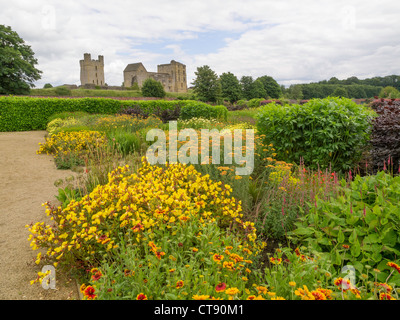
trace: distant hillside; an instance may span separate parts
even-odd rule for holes
[[[309,99],[316,98],[323,98],[334,95],[342,95],[351,98],[360,99],[371,98],[375,96],[378,96],[382,88],[389,86],[393,87],[400,91],[400,75],[390,75],[390,76],[367,78],[368,79],[359,79],[355,76],[342,80],[340,80],[335,77],[329,78],[331,79],[317,82],[293,85],[284,91],[288,97],[295,98]]]

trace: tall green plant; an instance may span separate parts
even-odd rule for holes
[[[358,105],[349,99],[332,97],[324,99],[314,99],[303,105],[294,104],[281,106],[271,103],[261,107],[257,117],[257,127],[260,133],[265,135],[265,140],[274,144],[277,152],[277,159],[298,164],[302,158],[305,165],[315,169],[331,167],[333,171],[348,171],[359,161],[365,148],[367,147],[371,129],[371,120],[375,113],[364,106]]]
[[[389,274],[387,262],[396,260],[400,255],[400,209],[398,205],[400,201],[400,176],[394,177],[381,171],[377,175],[362,177],[357,175],[349,187],[344,186],[340,195],[327,200],[316,199],[315,204],[311,204],[309,213],[300,219],[296,224],[297,228],[289,234],[295,242],[299,242],[317,251],[323,252],[330,257],[334,264],[341,266],[346,263],[354,266],[360,273],[365,272],[367,266],[378,268],[381,272],[377,279],[384,281]],[[400,285],[400,274],[393,279]]]

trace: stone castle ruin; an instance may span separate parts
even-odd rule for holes
[[[82,86],[88,85],[103,86],[105,85],[104,70],[104,57],[100,55],[98,56],[98,60],[91,59],[91,54],[85,52],[84,56],[84,60],[80,60],[80,80]]]
[[[165,92],[187,92],[186,73],[186,66],[183,64],[173,60],[168,64],[162,64],[157,66],[157,72],[148,72],[144,66],[141,62],[138,63],[128,64],[124,71],[124,87],[132,87],[136,82],[140,88],[144,81],[148,78],[152,78],[159,82],[163,85]]]
[[[131,87],[136,83],[140,88],[148,77],[160,82],[163,86],[166,92],[176,92],[178,93],[187,92],[186,65],[173,60],[168,64],[162,64],[157,66],[157,72],[148,72],[141,62],[137,63],[128,64],[124,70],[123,73],[124,78],[123,87],[127,88]],[[81,86],[88,88],[99,86],[101,87],[108,86],[105,84],[104,71],[104,57],[100,55],[98,56],[98,60],[91,59],[91,54],[85,52],[83,60],[80,60],[80,76]],[[121,87],[115,87],[111,87],[115,89],[117,88],[122,89]]]

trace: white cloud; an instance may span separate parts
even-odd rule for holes
[[[112,2],[99,0],[90,4],[81,1],[17,0],[8,2],[0,0],[0,20],[2,24],[10,25],[32,48],[39,63],[38,68],[43,71],[42,79],[36,83],[40,87],[49,82],[55,85],[67,83],[79,83],[79,62],[85,52],[91,53],[93,57],[104,55],[106,82],[110,85],[121,85],[123,78],[123,70],[127,64],[141,61],[150,70],[156,70],[156,65],[174,59],[187,65],[189,87],[197,67],[207,64],[219,74],[230,71],[239,77],[243,75],[259,76],[267,74],[283,84],[317,81],[333,77],[344,78],[355,75],[361,78],[400,73],[399,57],[400,49],[400,29],[395,27],[400,11],[400,3],[388,0],[380,1],[295,1],[237,0],[223,1],[193,0],[188,4],[187,0],[171,1],[161,0],[139,1],[117,0]],[[212,32],[226,32],[227,36],[220,42],[220,47],[188,55],[184,40],[196,40],[200,33]],[[160,44],[160,46],[147,46],[147,43]]]

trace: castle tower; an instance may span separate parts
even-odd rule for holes
[[[104,57],[100,55],[98,56],[98,60],[91,59],[91,54],[85,52],[84,56],[84,60],[80,60],[80,77],[81,85],[90,84],[97,86],[105,86],[104,69]]]
[[[186,66],[185,65],[174,60],[170,60],[172,61],[168,64],[157,65],[157,69],[158,73],[166,73],[170,75],[170,79],[167,91],[172,92],[187,92]]]

